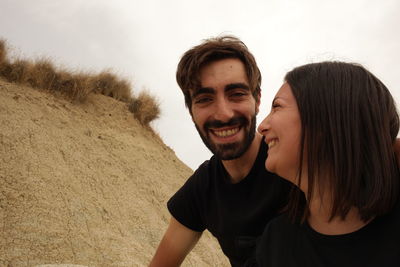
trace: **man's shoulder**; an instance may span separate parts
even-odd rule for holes
[[[174,218],[183,225],[192,230],[200,232],[206,229],[206,223],[204,220],[207,210],[204,208],[208,200],[209,194],[213,187],[211,174],[213,166],[213,160],[212,159],[203,162],[187,180],[183,186],[171,197],[167,204],[168,209]]]
[[[189,179],[201,180],[203,182],[213,177],[214,176],[217,169],[218,163],[218,161],[215,156],[213,156],[208,160],[204,161],[194,172]]]
[[[210,167],[211,164],[212,166],[212,161],[214,161],[213,158],[215,157],[211,157],[209,160],[205,160],[202,164],[200,164],[198,168],[195,170],[193,175],[200,174],[206,172],[208,172],[209,167]]]

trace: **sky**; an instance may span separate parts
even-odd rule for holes
[[[211,154],[203,144],[186,109],[183,96],[175,80],[176,67],[183,53],[207,38],[228,34],[238,36],[255,56],[263,77],[260,112],[257,118],[258,123],[268,114],[273,97],[281,85],[285,73],[299,65],[326,60],[339,60],[361,63],[385,83],[400,106],[400,30],[400,1],[396,0],[206,0],[199,1],[185,0],[112,0],[0,0],[0,38],[6,39],[14,56],[35,59],[44,57],[52,59],[57,65],[66,69],[98,72],[108,69],[131,82],[134,95],[146,89],[160,101],[161,117],[151,125],[166,144],[174,150],[179,159],[194,170],[205,160],[209,159]]]

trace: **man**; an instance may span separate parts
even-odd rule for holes
[[[225,36],[206,40],[201,44],[192,48],[183,55],[177,70],[177,81],[185,96],[185,101],[197,129],[204,143],[214,155],[209,161],[204,162],[168,202],[168,208],[172,216],[169,226],[159,246],[150,266],[179,266],[200,238],[202,231],[208,229],[218,240],[223,251],[233,266],[241,266],[254,251],[256,237],[261,235],[266,224],[286,205],[289,188],[288,182],[266,171],[264,165],[267,154],[267,147],[260,134],[256,133],[256,117],[260,104],[261,86],[261,75],[253,56],[239,39],[229,36]]]

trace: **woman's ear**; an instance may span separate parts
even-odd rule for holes
[[[397,160],[399,168],[400,168],[400,138],[397,138],[394,143],[394,150],[396,154],[397,158]]]

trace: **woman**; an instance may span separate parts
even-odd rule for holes
[[[266,168],[295,184],[287,212],[274,220],[267,226],[257,248],[257,264],[263,266],[400,266],[400,234],[399,173],[393,149],[393,145],[399,130],[399,120],[394,101],[385,85],[372,74],[360,65],[338,62],[324,62],[301,66],[287,73],[285,81],[273,101],[271,112],[259,126],[258,131],[263,134],[269,147]]]

